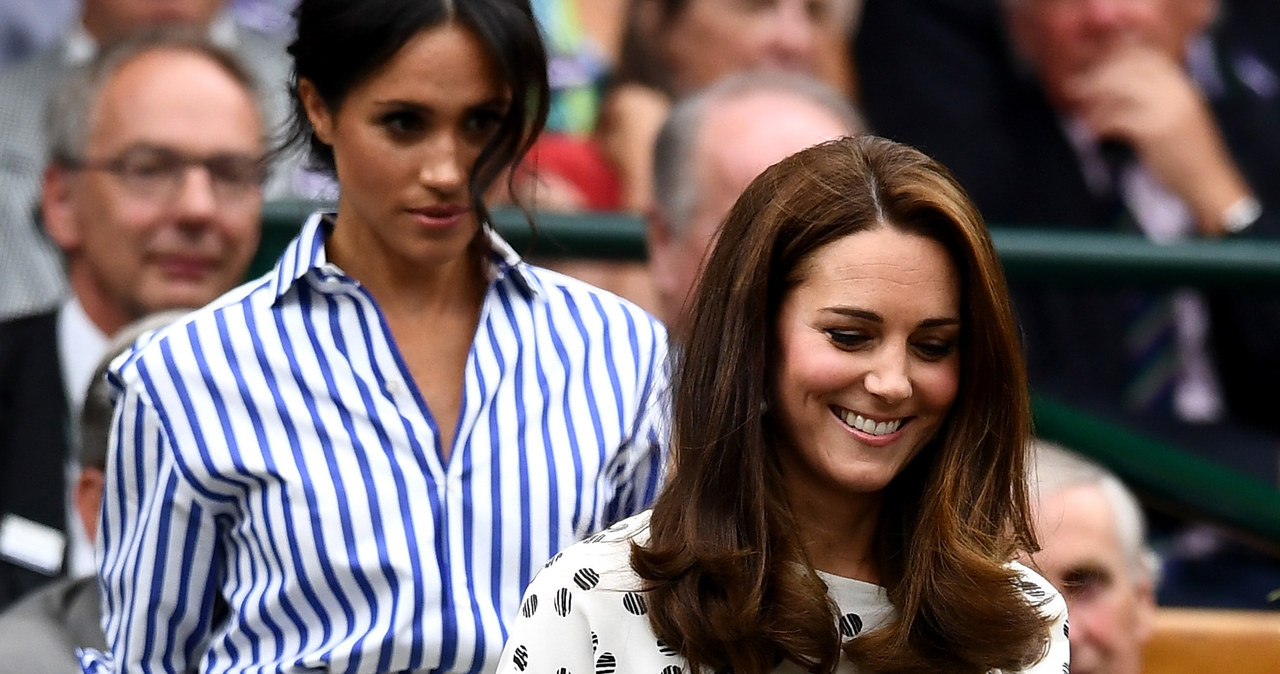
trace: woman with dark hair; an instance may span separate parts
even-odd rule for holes
[[[271,273],[219,299],[116,363],[110,375],[118,389],[117,414],[103,507],[101,577],[110,657],[86,659],[89,672],[114,666],[123,671],[491,672],[524,588],[542,561],[580,537],[645,508],[660,484],[665,442],[665,331],[635,306],[594,288],[524,263],[491,228],[483,194],[532,144],[547,117],[546,55],[527,0],[303,0],[298,9],[294,56],[295,137],[307,140],[318,163],[334,172],[340,191],[335,212],[313,214]]]
[[[1014,560],[1020,550],[1035,550],[1024,477],[1030,410],[1017,333],[999,262],[978,213],[945,168],[914,150],[876,137],[832,141],[798,153],[756,178],[732,209],[695,295],[691,336],[675,373],[672,479],[651,511],[624,521],[557,556],[531,584],[500,664],[501,672],[822,672],[1065,672],[1068,654],[1065,603],[1046,581]]]

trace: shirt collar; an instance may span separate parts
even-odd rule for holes
[[[56,320],[56,336],[65,390],[71,419],[78,419],[85,393],[100,360],[108,347],[109,339],[90,318],[73,293],[59,308]]]
[[[309,216],[300,233],[287,247],[278,260],[271,281],[272,296],[277,302],[310,272],[341,273],[340,269],[328,262],[324,246],[325,240],[332,231],[336,213],[319,211]],[[536,299],[545,295],[545,290],[527,265],[507,242],[489,225],[485,225],[483,231],[489,250],[486,268],[487,279],[492,282],[510,278],[518,289],[530,299]]]

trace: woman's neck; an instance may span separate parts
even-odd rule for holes
[[[813,567],[828,573],[880,585],[880,568],[874,549],[881,511],[881,494],[833,494],[813,484],[791,486],[789,492],[791,505],[798,529],[799,539]]]
[[[461,310],[477,310],[488,285],[481,257],[472,246],[461,255],[435,264],[424,264],[389,255],[371,255],[368,248],[333,236],[325,247],[330,260],[362,285],[377,301],[384,314],[406,317],[420,317],[455,313]],[[356,254],[361,247],[366,249]]]

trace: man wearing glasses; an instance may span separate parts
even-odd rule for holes
[[[93,555],[78,521],[68,517],[68,438],[78,437],[73,425],[94,367],[113,334],[129,322],[161,309],[200,307],[240,282],[259,242],[266,131],[252,78],[233,56],[197,38],[170,35],[120,43],[63,83],[51,102],[47,117],[50,162],[45,171],[41,205],[48,237],[62,250],[71,293],[61,306],[45,313],[0,323],[0,608],[52,577],[93,573]]]

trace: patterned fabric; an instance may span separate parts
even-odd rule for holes
[[[86,654],[85,671],[315,672],[492,671],[525,585],[548,557],[588,533],[645,508],[660,484],[665,448],[665,334],[660,324],[632,304],[567,277],[526,265],[491,231],[491,280],[466,368],[462,406],[452,449],[443,462],[437,423],[421,397],[374,300],[362,286],[325,259],[324,236],[330,219],[316,214],[283,254],[273,272],[223,297],[114,363],[111,375],[120,392],[99,537],[107,641],[115,655]]]
[[[650,512],[646,511],[587,539],[552,558],[528,588],[499,665],[498,674],[679,674],[690,671],[686,661],[654,634],[650,625],[641,580],[629,566],[631,543],[646,544]],[[895,614],[883,587],[819,572],[839,610],[838,626],[845,639],[885,625]],[[1023,672],[1027,674],[1065,674],[1068,670],[1069,650],[1065,601],[1049,583],[1022,564],[1010,563],[1022,575],[1019,584],[1029,601],[1040,604],[1044,614],[1054,616],[1049,651],[1041,661]],[[804,669],[786,660],[774,670],[781,674],[803,674]],[[857,674],[858,668],[842,659],[836,671],[840,674]]]

